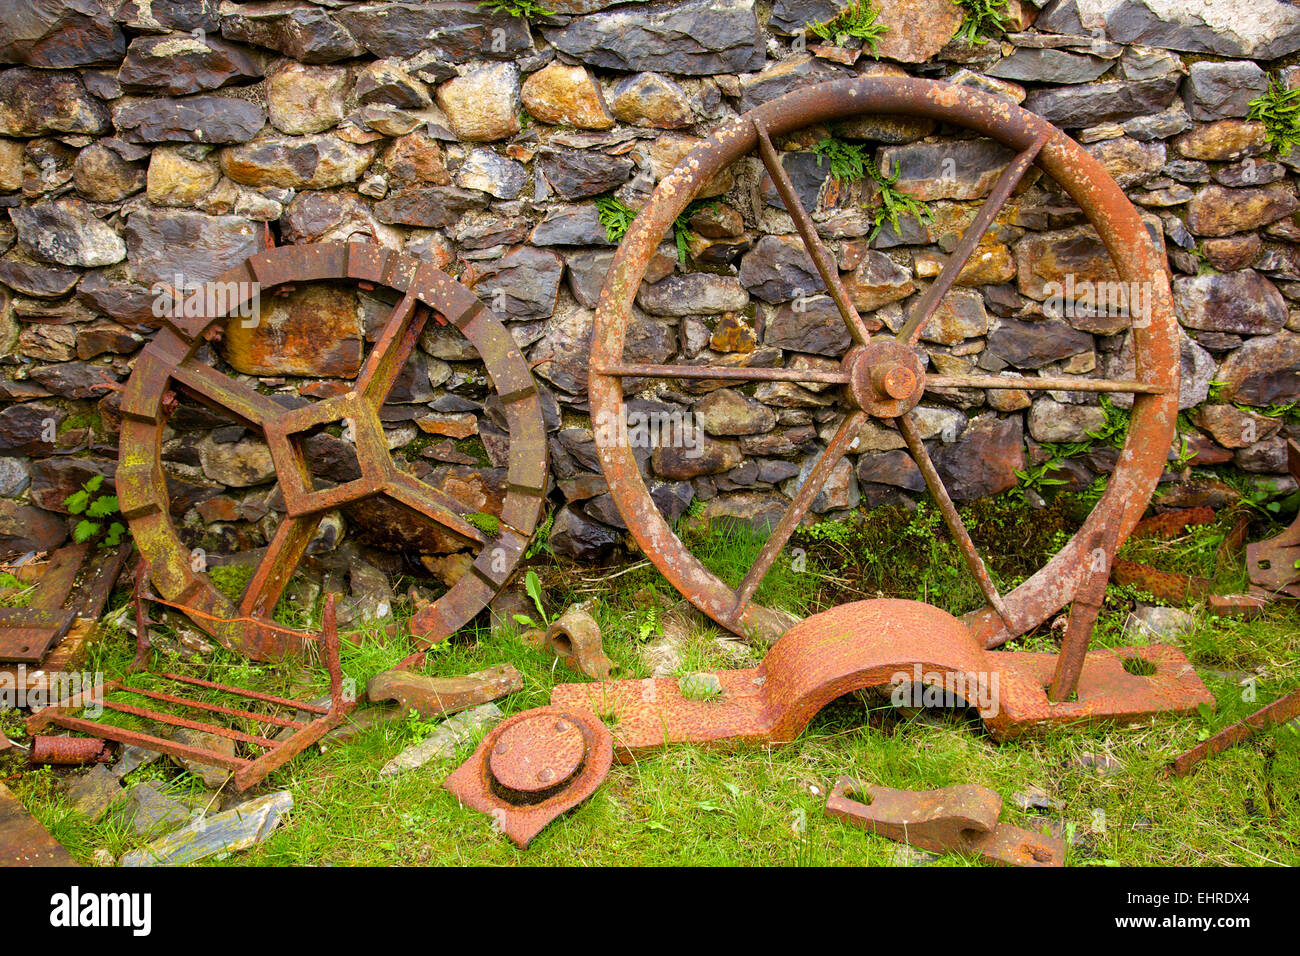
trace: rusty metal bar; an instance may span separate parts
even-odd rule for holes
[[[849,413],[799,488],[791,504],[775,527],[771,530],[760,551],[737,589],[737,599],[732,613],[737,616],[742,614],[776,557],[785,545],[790,535],[813,503],[831,472],[857,437],[858,431],[868,416],[861,410]]]
[[[976,246],[1037,156],[1051,134],[1045,130],[1027,147],[1014,157],[1002,173],[989,196],[965,231],[937,277],[921,296],[907,321],[896,336],[896,341],[915,346],[924,327],[956,280]]]
[[[1204,760],[1240,743],[1258,733],[1266,731],[1300,717],[1300,687],[1253,713],[1242,720],[1225,728],[1178,757],[1168,766],[1167,771],[1175,776],[1185,776]]]
[[[802,204],[761,121],[755,118],[754,123],[761,158],[768,171],[787,210],[791,216],[807,251],[847,326],[854,343],[864,345],[870,340],[870,332],[860,316],[839,275],[838,268],[822,243],[810,215]]]
[[[723,380],[787,382],[818,384],[848,384],[849,374],[842,370],[739,367],[723,367],[692,365],[641,364],[625,363],[606,363],[592,369],[600,374],[618,377],[641,377],[710,380]]]
[[[1060,650],[1048,694],[1050,700],[1057,703],[1067,701],[1075,692],[1079,682],[1096,621],[1104,602],[1115,554],[1119,544],[1117,530],[1112,526],[1103,527],[1085,566],[1079,570],[1083,581],[1076,586]]]
[[[250,735],[239,731],[178,716],[173,714],[142,708],[105,699],[101,702],[101,706],[107,709],[161,723],[214,734],[238,741],[265,748],[275,746],[275,741],[260,736]],[[132,693],[132,688],[124,685],[118,689],[124,693]]]
[[[275,696],[169,672],[162,672],[157,676],[183,683],[220,691],[287,708],[311,712],[323,715],[330,711],[327,707]]]
[[[153,700],[175,704],[183,707],[221,714],[227,716],[245,718],[282,727],[301,729],[307,725],[298,721],[274,715],[236,709],[178,696],[140,688],[126,688],[131,693]]]
[[[1012,626],[1010,616],[975,545],[935,467],[909,414],[897,418],[899,428],[911,456],[916,463],[945,522],[987,602],[1006,623],[1008,627]]]
[[[984,376],[926,374],[925,379],[926,389],[947,388],[1004,389],[1126,393],[1143,394],[1164,394],[1168,391],[1167,387],[1134,381],[1117,381],[1063,377],[1025,377],[992,375]]]

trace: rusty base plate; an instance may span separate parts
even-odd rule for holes
[[[911,791],[864,784],[843,776],[831,791],[826,804],[826,815],[881,836],[940,854],[955,852],[975,855],[989,863],[1027,867],[1064,867],[1066,848],[1064,841],[998,822],[1002,804],[1001,796],[989,788],[973,785],[960,785],[927,791]],[[866,802],[854,801],[853,796],[861,796]]]
[[[4,784],[0,784],[0,867],[33,867],[78,866],[77,862],[26,809],[21,802]]]
[[[521,848],[526,848],[532,838],[554,819],[591,796],[609,772],[613,759],[613,740],[607,727],[589,713],[551,706],[529,710],[507,719],[486,736],[470,759],[449,776],[443,786],[465,805],[493,817],[494,824]]]
[[[706,700],[686,698],[675,679],[668,678],[557,685],[552,692],[551,705],[594,713],[612,725],[619,760],[673,743],[787,743],[793,741],[821,708],[839,696],[868,687],[923,683],[977,707],[991,734],[1000,741],[1043,727],[1100,721],[1138,723],[1160,714],[1182,714],[1216,702],[1181,651],[1164,645],[1097,650],[1088,653],[1074,699],[1055,704],[1046,697],[1057,655],[1049,653],[986,651],[962,622],[941,610],[919,602],[885,599],[846,604],[815,615],[789,629],[756,668],[715,672],[722,693]]]

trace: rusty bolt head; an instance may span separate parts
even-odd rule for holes
[[[878,367],[872,370],[873,385],[882,397],[903,400],[910,396],[916,385],[917,379],[914,373],[909,369],[901,365]]]

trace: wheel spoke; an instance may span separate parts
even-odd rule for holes
[[[1068,377],[1031,377],[990,375],[986,376],[971,376],[926,374],[925,379],[925,388],[964,388],[1103,392],[1145,394],[1164,394],[1170,390],[1166,387],[1142,382],[1130,381],[1112,381],[1104,379],[1088,379]]]
[[[787,210],[791,216],[807,251],[844,319],[855,343],[861,345],[869,340],[870,332],[860,316],[840,278],[838,268],[822,243],[811,218],[799,199],[764,126],[755,121],[761,157]]]
[[[266,550],[265,555],[249,583],[240,603],[240,616],[260,618],[269,618],[317,529],[324,513],[296,517],[287,516],[282,520]]]
[[[462,516],[472,511],[464,503],[437,489],[433,488],[404,472],[397,471],[390,479],[385,491],[394,499],[409,506],[460,535],[482,546],[489,540],[486,535]]]
[[[738,588],[734,613],[738,615],[743,612],[772,564],[796,526],[811,506],[834,468],[843,457],[856,438],[859,430],[867,416],[859,409],[847,416],[799,488],[790,507],[784,514],[765,542],[759,554]]]
[[[789,382],[815,384],[848,384],[849,376],[840,369],[810,369],[739,367],[719,367],[699,365],[679,365],[608,363],[594,368],[597,373],[619,377],[637,377],[712,380],[730,380],[768,382]]]
[[[935,500],[945,521],[988,603],[998,614],[1009,628],[1013,630],[1007,610],[991,579],[990,575],[933,464],[910,414],[896,419],[910,454],[921,471],[928,488]]]
[[[986,201],[962,235],[938,276],[917,302],[908,320],[896,336],[898,341],[913,345],[918,341],[922,330],[954,283],[972,253],[1002,207],[1034,161],[1045,141],[1045,137],[1039,137],[1012,160],[1004,170]]]
[[[230,413],[249,425],[260,427],[285,410],[268,397],[257,392],[249,385],[236,381],[208,366],[190,359],[173,368],[169,374],[174,380],[205,403]]]
[[[382,406],[398,375],[406,363],[419,338],[429,312],[420,306],[413,286],[394,308],[357,379],[356,390],[365,396],[371,405],[377,409]]]

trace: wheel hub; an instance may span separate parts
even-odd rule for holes
[[[885,418],[896,418],[908,412],[919,403],[924,391],[923,367],[920,359],[914,351],[898,342],[886,340],[874,340],[864,346],[853,347],[843,359],[843,367],[849,378],[847,389],[850,404],[876,417]]]

